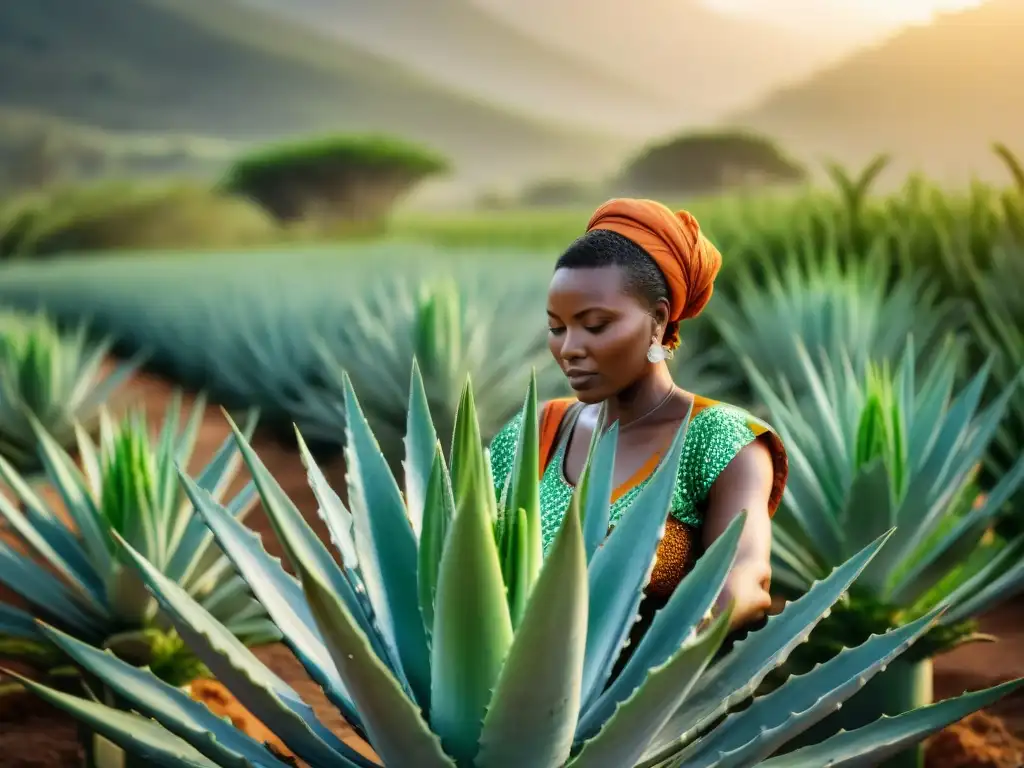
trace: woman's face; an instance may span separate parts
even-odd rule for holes
[[[563,268],[556,270],[549,287],[547,308],[549,327],[549,348],[579,400],[585,403],[597,403],[616,395],[634,384],[651,370],[646,355],[658,327],[657,321],[640,301],[625,290],[624,275],[618,266],[594,268]]]

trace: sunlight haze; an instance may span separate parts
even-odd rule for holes
[[[871,26],[892,27],[929,21],[936,13],[956,11],[978,6],[984,0],[702,0],[706,6],[727,13],[774,21],[784,26],[807,28],[815,24],[828,23],[832,21],[844,23],[855,20]]]

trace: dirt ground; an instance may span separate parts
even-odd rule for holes
[[[935,660],[935,696],[943,698],[1024,676],[1024,599],[1020,599],[982,618],[982,631],[1000,636],[999,643],[966,646]],[[941,733],[930,743],[928,768],[1019,768],[1024,762],[1024,695],[1018,695]],[[77,730],[72,721],[31,696],[16,694],[0,698],[0,765],[15,768],[72,766],[78,761]],[[326,532],[316,513],[316,505],[296,450],[258,432],[252,443],[268,468],[322,537]],[[257,649],[257,654],[319,712],[325,723],[345,739],[357,743],[355,735],[326,700],[317,685],[309,679],[287,649],[279,645]],[[170,385],[154,377],[140,374],[120,399],[143,403],[156,425],[171,393]],[[203,465],[230,431],[218,407],[207,408],[192,467]],[[250,718],[214,684],[203,689],[203,697],[214,710],[238,720]],[[249,525],[261,533],[268,551],[278,556],[283,555],[262,509],[257,507],[248,518]],[[322,467],[338,491],[342,488],[343,466],[337,461]],[[246,481],[244,477],[235,483],[238,488]],[[372,755],[364,743],[358,747]],[[0,600],[9,597],[0,590]]]

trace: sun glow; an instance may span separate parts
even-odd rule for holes
[[[883,25],[900,25],[927,22],[937,13],[961,10],[981,5],[985,0],[804,0],[797,2],[790,0],[703,0],[704,4],[717,10],[738,15],[750,15],[762,18],[770,14],[795,12],[799,10],[812,11],[819,20],[824,21],[833,16],[838,21],[860,16],[865,22],[876,22]]]

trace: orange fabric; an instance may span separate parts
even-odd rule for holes
[[[678,347],[678,322],[698,316],[712,296],[714,281],[720,269],[722,260],[721,254],[700,230],[698,222],[689,212],[682,210],[674,213],[661,203],[645,199],[617,198],[604,203],[593,213],[586,231],[605,230],[615,232],[629,239],[650,255],[665,276],[670,293],[671,315],[669,319],[673,325],[667,330],[663,343],[670,348]]]
[[[545,470],[557,443],[559,429],[566,413],[575,400],[571,398],[562,398],[549,401],[544,404],[540,417],[539,430],[539,455],[540,465],[539,470],[542,475]]]
[[[646,590],[647,595],[667,600],[681,581],[692,569],[703,550],[702,539],[697,529],[669,515],[666,519],[665,533],[656,550],[656,558]]]

